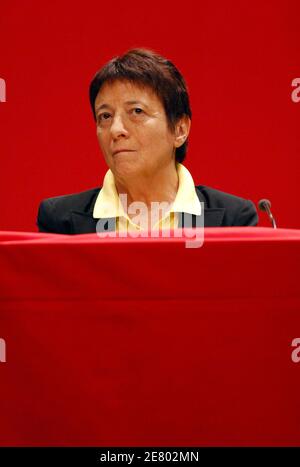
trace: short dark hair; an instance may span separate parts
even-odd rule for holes
[[[123,80],[138,83],[150,87],[160,99],[163,105],[165,110],[169,128],[174,131],[176,122],[183,116],[192,117],[187,87],[184,78],[172,62],[151,50],[140,48],[129,50],[121,56],[115,57],[106,64],[96,73],[91,82],[89,88],[89,94],[90,102],[95,120],[96,117],[94,105],[98,92],[105,82],[113,82],[119,80]],[[188,142],[188,138],[183,145],[176,149],[175,156],[177,162],[181,162],[185,159]]]

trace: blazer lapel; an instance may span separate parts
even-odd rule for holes
[[[71,228],[73,234],[80,234],[101,232],[110,231],[114,231],[116,227],[116,218],[99,219],[93,218],[92,214],[76,211],[71,211],[71,216],[72,224]]]
[[[222,225],[222,221],[224,216],[225,208],[204,208],[204,212],[201,216],[196,215],[188,213],[179,213],[179,221],[178,228],[187,227],[203,227],[203,215],[204,213],[204,227],[218,227]]]
[[[195,187],[196,193],[201,203],[202,209],[204,205],[204,227],[218,227],[222,225],[223,218],[225,213],[225,208],[208,208],[207,206],[207,202],[205,198],[199,189],[199,188]],[[199,221],[199,216],[191,215],[197,218],[191,221],[196,225],[201,225]],[[202,224],[203,226],[203,221]]]

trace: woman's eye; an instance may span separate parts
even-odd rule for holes
[[[139,108],[135,108],[133,109],[136,114],[139,114],[143,112],[143,109]]]
[[[102,113],[104,114],[100,114],[98,118],[99,118],[99,121],[107,120],[110,116],[110,114],[108,113]]]

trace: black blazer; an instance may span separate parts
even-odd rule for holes
[[[93,209],[99,192],[102,188],[95,188],[80,193],[61,196],[46,199],[42,201],[39,207],[37,221],[37,225],[40,232],[49,232],[63,234],[75,234],[96,233],[96,225],[99,219],[93,219]],[[215,189],[200,185],[195,187],[200,202],[204,203],[204,227],[232,226],[253,226],[257,225],[258,219],[257,212],[253,202]],[[190,215],[191,225],[195,227],[200,216]],[[110,218],[107,223],[110,227],[106,227],[104,221],[100,222],[104,226],[105,230],[114,230]],[[187,215],[180,217],[179,223],[179,227],[183,227]]]

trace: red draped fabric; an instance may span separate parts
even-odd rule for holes
[[[204,245],[200,248],[185,248],[185,238],[99,239],[95,234],[74,236],[12,232],[1,232],[0,237],[0,336],[5,344],[6,362],[0,362],[0,445],[129,446],[299,445],[300,401],[298,395],[300,380],[300,364],[292,360],[292,341],[300,335],[300,231],[262,228],[205,229]]]

